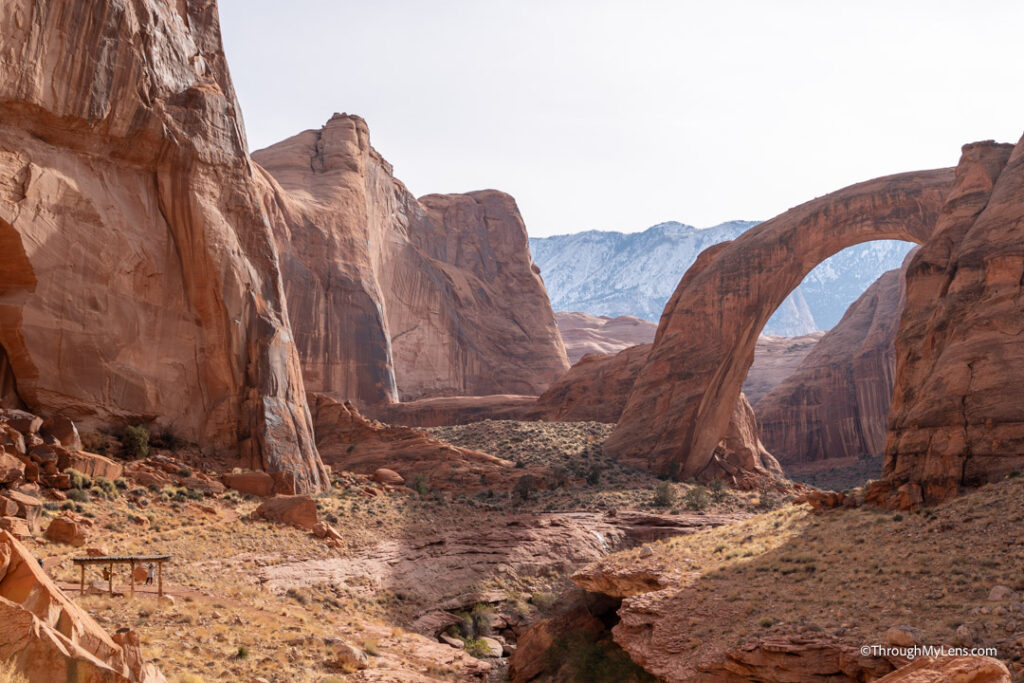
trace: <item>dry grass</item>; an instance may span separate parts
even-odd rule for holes
[[[1010,480],[991,485],[937,508],[913,513],[896,513],[870,508],[831,511],[815,516],[804,506],[789,506],[741,522],[654,544],[654,554],[643,558],[638,549],[615,554],[597,564],[611,568],[649,568],[664,575],[669,568],[677,571],[676,590],[665,594],[662,605],[675,615],[656,627],[674,633],[675,646],[697,658],[768,636],[792,633],[827,636],[855,646],[885,642],[885,632],[890,626],[908,624],[925,630],[927,644],[956,646],[956,628],[965,623],[978,646],[994,646],[1021,676],[1024,653],[1024,603],[991,603],[986,600],[992,586],[1005,585],[1022,592],[1024,585],[1023,481]]]

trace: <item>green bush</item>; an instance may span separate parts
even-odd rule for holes
[[[428,475],[424,473],[419,473],[414,475],[408,482],[408,486],[417,492],[422,497],[427,496],[430,492]]]
[[[671,507],[675,502],[677,498],[677,493],[675,488],[669,481],[662,481],[656,487],[653,501],[656,506],[664,508]]]
[[[91,502],[91,497],[88,492],[80,488],[72,488],[66,492],[66,495],[69,500],[81,503]]]
[[[687,509],[696,511],[703,510],[708,506],[708,496],[707,489],[702,486],[696,486],[687,491],[683,500]]]
[[[186,467],[181,467],[177,472],[178,476],[185,478],[191,477],[193,473],[192,470]]]
[[[138,459],[147,457],[149,453],[150,443],[150,432],[145,426],[141,425],[129,426],[125,427],[121,435],[122,449],[124,456],[130,459]]]
[[[484,658],[490,656],[490,648],[481,639],[469,637],[464,640],[465,646],[465,651],[470,655],[477,658]]]
[[[723,480],[719,479],[714,479],[708,486],[712,499],[716,502],[720,502],[728,496],[728,491]]]
[[[92,487],[93,483],[90,477],[72,468],[66,468],[64,473],[69,475],[72,489],[87,489]]]

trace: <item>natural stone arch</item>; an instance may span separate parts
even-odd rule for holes
[[[893,238],[922,244],[932,231],[955,174],[953,168],[894,175],[857,184],[800,205],[726,243],[708,248],[685,275],[665,308],[651,353],[637,380],[616,430],[605,444],[605,451],[629,463],[683,479],[698,476],[712,459],[714,448],[725,433],[743,381],[753,361],[756,340],[772,314],[815,266],[842,249],[867,241]]]

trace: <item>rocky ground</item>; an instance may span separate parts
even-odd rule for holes
[[[720,672],[727,662],[733,667],[755,666],[765,651],[789,652],[791,662],[800,662],[811,651],[847,652],[852,661],[861,645],[894,643],[894,639],[933,645],[995,647],[1018,681],[1024,679],[1024,585],[1020,570],[1024,557],[1021,529],[1024,513],[1016,503],[1024,493],[1024,480],[1014,478],[982,488],[941,506],[902,513],[867,507],[812,514],[804,505],[791,505],[733,524],[615,554],[584,569],[573,580],[587,589],[626,598],[619,613],[623,620],[614,630],[615,640],[650,671],[671,681]],[[889,663],[860,662],[863,671]],[[795,668],[799,680],[820,680]]]
[[[433,431],[464,446],[486,448],[527,466],[540,465],[556,474],[548,489],[529,487],[499,493],[485,489],[471,496],[431,487],[428,477],[390,486],[365,475],[335,473],[333,491],[314,500],[318,519],[338,531],[337,540],[318,538],[307,530],[251,518],[261,499],[221,487],[194,463],[174,463],[174,457],[194,458],[191,449],[152,449],[147,460],[133,462],[117,480],[71,474],[72,489],[42,505],[39,529],[47,529],[56,518],[77,520],[62,544],[38,534],[24,540],[31,551],[44,559],[47,572],[109,632],[129,626],[140,634],[143,654],[174,681],[227,680],[307,681],[356,680],[501,680],[518,638],[536,620],[558,613],[577,590],[568,578],[574,571],[614,551],[743,519],[761,507],[782,504],[777,494],[742,493],[661,481],[648,474],[621,468],[601,454],[600,444],[610,427],[595,423],[532,423],[494,422]],[[174,556],[163,577],[171,600],[157,601],[153,586],[139,586],[131,597],[126,567],[115,572],[114,596],[109,595],[99,569],[89,570],[87,595],[78,595],[79,570],[70,560],[90,550],[103,554],[168,553]],[[125,450],[117,437],[88,433],[84,440],[115,457]],[[609,638],[606,644],[613,659],[626,660]]]

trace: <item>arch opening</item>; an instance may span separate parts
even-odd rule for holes
[[[748,393],[756,415],[760,439],[790,479],[837,490],[851,488],[877,476],[881,470],[896,367],[895,339],[905,302],[905,267],[912,244],[907,242],[870,243],[871,249],[856,251],[872,254],[891,267],[869,282],[852,301],[835,324],[814,341],[803,343],[808,338],[760,340],[755,357],[754,368],[767,367],[776,374],[763,380],[774,384],[762,393]],[[821,265],[806,278],[802,287],[822,269]],[[758,357],[771,344],[769,358]],[[833,259],[852,253],[848,249]],[[744,389],[752,380],[748,375]]]

